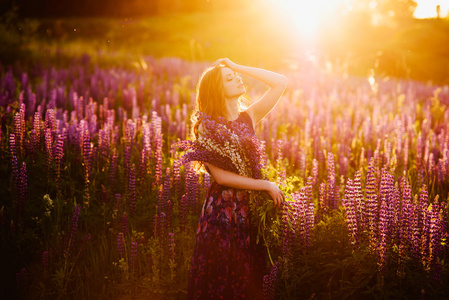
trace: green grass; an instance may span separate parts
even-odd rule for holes
[[[439,83],[449,83],[447,72],[449,64],[449,48],[445,47],[449,42],[449,19],[435,20],[415,20],[392,27],[374,27],[370,25],[369,19],[358,16],[347,17],[338,22],[323,25],[319,34],[312,40],[303,40],[288,21],[259,7],[247,10],[185,13],[158,15],[142,18],[115,19],[111,18],[85,18],[41,19],[37,28],[35,23],[28,26],[26,22],[17,22],[16,27],[24,27],[16,33],[22,37],[20,44],[15,36],[5,34],[12,44],[0,53],[0,60],[7,64],[15,60],[54,64],[70,64],[73,58],[87,53],[93,62],[105,66],[116,65],[132,67],[142,56],[167,57],[176,57],[191,61],[214,61],[221,57],[228,57],[240,63],[269,68],[288,68],[293,64],[299,69],[307,67],[308,53],[313,53],[320,63],[324,64],[328,61],[347,66],[347,73],[366,76],[371,69],[378,75],[399,77]],[[26,34],[22,33],[30,26]]]

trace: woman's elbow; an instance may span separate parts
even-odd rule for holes
[[[289,81],[287,77],[282,75],[281,80],[281,85],[285,88],[283,89],[287,88],[288,84],[288,80]]]
[[[276,83],[276,87],[284,89],[287,87],[288,83],[288,78],[286,76],[279,74],[279,75],[278,79]]]

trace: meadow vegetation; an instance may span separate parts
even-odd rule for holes
[[[264,293],[267,299],[447,299],[449,295],[448,235],[449,149],[449,88],[442,84],[444,75],[414,80],[428,70],[417,71],[410,63],[415,54],[403,54],[413,45],[427,51],[416,56],[417,67],[437,53],[443,57],[447,49],[431,47],[425,42],[427,27],[441,26],[440,31],[431,31],[441,39],[446,37],[447,20],[427,21],[408,25],[408,29],[390,33],[383,49],[394,51],[388,59],[399,63],[395,55],[405,55],[406,72],[381,59],[377,67],[371,52],[350,57],[322,53],[322,65],[299,56],[301,45],[263,21],[253,22],[247,14],[229,12],[221,18],[253,25],[229,28],[218,16],[204,14],[155,17],[135,20],[85,19],[40,20],[17,29],[18,19],[13,15],[3,25],[1,38],[17,48],[3,52],[0,67],[0,242],[0,294],[12,299],[184,299],[198,219],[205,193],[212,179],[205,173],[197,173],[188,165],[179,165],[181,152],[171,147],[176,141],[188,138],[196,81],[209,61],[225,55],[239,62],[274,68],[289,78],[289,85],[279,104],[256,128],[257,135],[265,144],[268,157],[266,175],[277,182],[289,196],[287,204],[277,212],[266,206],[259,216],[279,215],[279,220],[267,243],[273,264],[267,260],[267,275],[264,280]],[[250,103],[262,95],[265,87],[245,77]],[[376,47],[368,45],[362,49],[375,51]],[[8,36],[5,28],[17,30]]]

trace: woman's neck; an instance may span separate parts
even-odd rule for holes
[[[233,121],[237,119],[239,115],[239,107],[238,98],[234,98],[236,99],[226,99],[227,118],[229,121]]]

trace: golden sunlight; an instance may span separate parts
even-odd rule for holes
[[[448,15],[449,7],[449,0],[414,0],[417,4],[416,11],[415,9],[414,16],[416,18],[433,18],[437,17],[437,5],[440,5],[440,17],[444,18]]]
[[[287,19],[287,21],[291,22],[298,32],[305,37],[313,37],[317,32],[321,22],[333,16],[338,11],[338,6],[347,1],[343,0],[317,0],[313,1],[309,0],[270,0],[271,6]]]

